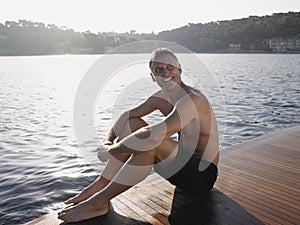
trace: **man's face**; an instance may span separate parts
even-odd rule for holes
[[[161,56],[153,63],[151,77],[152,75],[153,80],[155,80],[162,89],[166,91],[175,88],[176,86],[181,84],[181,76],[180,78],[181,72],[181,68],[179,62],[171,56],[166,54]]]

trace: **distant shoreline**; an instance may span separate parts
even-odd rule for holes
[[[287,13],[275,13],[271,15],[261,16],[251,16],[245,18],[230,20],[218,21],[207,23],[188,23],[187,25],[170,30],[163,31],[158,33],[140,34],[132,30],[126,33],[104,32],[93,33],[89,31],[83,32],[77,32],[72,29],[58,27],[53,24],[46,24],[38,22],[33,22],[25,20],[13,21],[7,21],[3,24],[0,23],[0,56],[22,56],[45,55],[86,54],[112,54],[112,51],[120,53],[148,53],[155,47],[167,47],[171,45],[181,46],[187,50],[199,54],[300,54],[300,12],[289,12]],[[140,42],[137,46],[126,46],[136,42]],[[163,42],[163,45],[158,45],[153,42]],[[150,42],[145,45],[144,42]]]

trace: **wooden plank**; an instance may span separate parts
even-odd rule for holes
[[[299,175],[299,172],[295,174],[295,170],[291,171],[283,168],[277,169],[268,164],[264,164],[255,162],[255,160],[251,160],[249,156],[247,162],[240,157],[236,156],[226,160],[230,163],[236,165],[236,169],[239,170],[247,171],[251,171],[251,174],[255,174],[266,180],[269,180],[276,183],[279,179],[281,181],[285,188],[289,189],[293,189],[293,191],[296,191],[300,188],[299,181],[297,185],[297,175]],[[266,168],[271,171],[265,171]],[[285,175],[289,174],[289,176],[288,177]]]
[[[61,223],[63,221],[56,219],[57,215],[56,213],[53,213],[46,215],[42,217],[36,219],[25,224],[28,225],[57,225]]]
[[[145,181],[112,200],[112,207],[107,215],[82,222],[71,224],[90,225],[122,225],[132,224],[141,225],[153,224],[158,225],[165,224],[178,225],[187,224],[191,225],[206,224],[220,225],[225,224],[235,225],[260,224],[300,224],[300,184],[299,180],[300,174],[300,126],[282,130],[265,135],[228,148],[221,151],[221,158],[219,166],[219,176],[214,189],[208,195],[195,197],[188,194],[173,186],[155,174],[148,177]],[[57,214],[50,214],[30,222],[25,225],[57,225],[63,222],[55,218]]]
[[[236,189],[232,187],[227,187],[223,189],[226,193],[236,200],[240,205],[244,206],[249,209],[249,212],[254,213],[261,213],[266,214],[275,221],[277,221],[282,224],[288,221],[292,223],[292,224],[296,224],[297,218],[294,218],[294,216],[300,217],[298,213],[298,209],[294,209],[291,207],[284,207],[275,198],[263,197],[255,193],[248,190],[244,190],[243,188]],[[250,204],[252,207],[251,209],[249,208]]]
[[[123,224],[138,225],[142,224],[142,222],[138,220],[139,216],[136,212],[127,206],[126,203],[124,203],[118,199],[116,198],[112,200],[116,212],[123,217],[123,218],[124,219],[117,223],[106,223],[109,224]],[[149,224],[147,223],[146,223],[144,224]]]
[[[299,184],[300,171],[299,160],[299,152],[300,140],[297,135],[291,135],[291,130],[287,130],[262,139],[254,140],[257,144],[244,145],[242,149],[238,146],[239,150],[231,149],[231,154],[227,153],[222,159],[220,170],[223,174],[221,179],[222,186],[215,185],[225,193],[237,200],[240,204],[249,209],[252,214],[257,216],[257,218],[261,218],[259,214],[262,212],[267,216],[269,222],[265,221],[266,223],[275,222],[283,224],[299,224],[300,220],[299,209],[299,201],[300,197]],[[269,159],[268,155],[273,155],[278,156],[275,154],[283,154],[286,156],[277,158],[278,164],[273,158]],[[300,127],[298,126],[292,130],[299,133]],[[261,154],[266,146],[268,154]],[[251,191],[252,188],[262,191],[259,193]],[[274,191],[273,195],[269,190]],[[261,193],[266,194],[263,197]],[[264,190],[268,190],[267,194]]]
[[[284,197],[286,202],[287,201],[294,200],[294,201],[299,202],[300,195],[297,195],[298,191],[295,192],[295,188],[294,190],[286,189],[286,186],[278,182],[277,183],[269,180],[266,180],[256,175],[253,175],[248,173],[244,173],[244,171],[240,171],[240,173],[236,175],[232,176],[232,173],[229,173],[227,177],[223,176],[224,179],[220,176],[219,180],[222,184],[230,186],[231,185],[235,186],[239,186],[241,179],[245,179],[247,183],[253,183],[257,189],[258,188],[263,189],[268,188],[274,190],[272,191],[276,190],[277,194],[278,195]],[[222,187],[219,188],[222,189]]]
[[[255,182],[250,181],[246,179],[240,177],[237,179],[235,179],[235,187],[239,187],[239,189],[243,189],[254,192],[258,195],[259,198],[275,198],[279,202],[282,207],[289,206],[294,208],[298,210],[299,202],[299,201],[292,198],[296,195],[292,194],[290,195],[286,194],[282,195],[282,192],[281,192],[277,189],[273,187],[267,187],[269,186],[259,184]],[[223,171],[223,175],[221,179],[230,179],[232,178],[231,174],[225,174]]]
[[[170,219],[174,224],[237,224],[263,224],[252,216],[244,209],[241,208],[238,204],[216,189],[214,189],[207,195],[197,197],[193,196],[190,196],[186,193],[182,191],[178,191],[176,187],[172,208]],[[185,223],[181,223],[177,221],[185,221]]]

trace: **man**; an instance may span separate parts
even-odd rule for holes
[[[75,222],[107,214],[109,201],[113,198],[146,178],[154,165],[155,171],[175,185],[191,194],[196,195],[208,192],[213,186],[217,178],[217,168],[219,157],[219,149],[217,124],[213,112],[207,99],[200,91],[184,84],[181,78],[181,66],[176,56],[169,50],[162,47],[153,51],[149,64],[152,80],[160,86],[161,90],[150,97],[141,105],[122,114],[109,131],[102,145],[98,147],[98,156],[101,161],[108,162],[102,174],[89,186],[79,194],[64,203],[72,205],[59,212],[58,217],[67,222]],[[155,110],[159,110],[165,117],[161,122],[149,125],[141,118]],[[178,132],[178,141],[170,137]]]

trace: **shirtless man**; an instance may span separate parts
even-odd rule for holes
[[[141,105],[122,114],[109,131],[102,145],[98,147],[98,156],[101,161],[108,162],[102,174],[89,186],[79,194],[64,202],[70,205],[58,213],[58,218],[66,222],[75,222],[103,215],[108,212],[109,201],[116,196],[130,188],[148,176],[153,166],[156,172],[176,186],[194,195],[208,192],[213,186],[217,178],[219,154],[219,148],[217,124],[211,107],[206,97],[198,90],[184,84],[181,78],[181,66],[176,56],[169,50],[162,47],[153,51],[149,64],[152,80],[160,86],[161,90],[150,97]],[[165,117],[161,122],[149,125],[141,118],[155,110],[159,110]],[[178,141],[170,137],[178,132]]]

